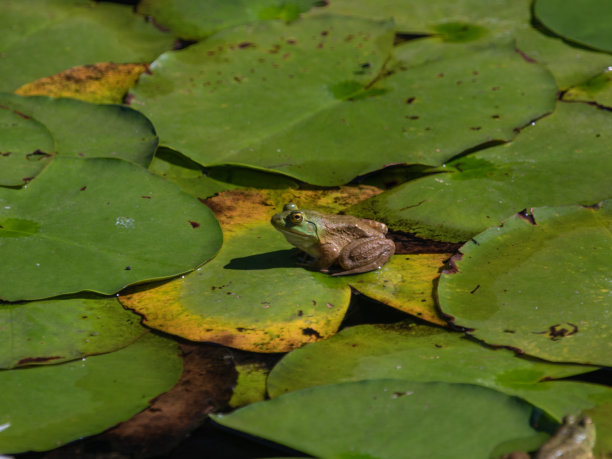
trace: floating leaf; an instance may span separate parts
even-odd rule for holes
[[[369,85],[378,73],[390,47],[389,24],[355,19],[324,16],[295,22],[288,26],[274,23],[228,30],[185,50],[165,54],[152,65],[152,75],[143,76],[133,92],[132,104],[150,117],[159,131],[161,143],[181,152],[202,165],[241,164],[281,172],[303,181],[320,185],[337,185],[392,163],[412,163],[436,165],[467,149],[491,140],[508,140],[514,136],[514,129],[553,109],[556,90],[553,79],[543,67],[528,63],[509,46],[472,52],[467,55],[400,71]],[[194,119],[201,128],[196,132],[189,128]],[[186,117],[191,121],[182,123],[176,121]]]
[[[347,211],[368,218],[378,218],[387,223],[391,229],[413,233],[423,238],[446,241],[464,241],[494,224],[498,224],[507,216],[533,206],[578,204],[592,204],[611,196],[612,156],[607,154],[612,138],[609,127],[612,120],[610,113],[584,104],[560,103],[554,113],[523,129],[513,142],[470,154],[455,160],[447,165],[448,172],[428,176],[404,184],[362,203],[356,208]]]
[[[226,415],[216,415],[212,419],[225,426],[280,443],[317,457],[404,457],[408,450],[411,457],[430,457],[463,458],[488,457],[502,443],[513,441],[525,442],[533,439],[535,433],[529,426],[531,407],[515,398],[479,386],[439,383],[427,383],[382,379],[316,387],[286,394],[272,400],[253,404]]]
[[[275,366],[268,378],[268,392],[271,397],[313,386],[368,379],[402,379],[414,381],[438,381],[475,384],[506,392],[503,388],[536,383],[544,379],[561,378],[591,371],[597,368],[578,365],[561,365],[517,357],[512,351],[501,349],[491,349],[464,337],[463,333],[456,333],[429,326],[405,324],[394,325],[365,325],[346,328],[328,340],[311,344],[288,354]]]
[[[2,77],[0,91],[12,91],[24,84],[75,66],[103,62],[149,62],[162,52],[172,47],[173,37],[163,33],[133,13],[130,6],[84,0],[5,0],[0,5],[0,28],[5,31],[0,40],[2,51],[0,58],[0,73]]]
[[[195,2],[188,0],[180,0],[169,3],[162,0],[143,0],[138,5],[138,13],[154,17],[156,23],[168,29],[181,38],[188,40],[201,40],[225,28],[261,20],[279,19],[289,21],[296,19],[300,13],[305,12],[318,2],[314,0],[243,0],[228,2],[224,0],[209,0],[205,2]]]
[[[140,325],[140,317],[122,308],[116,298],[102,298],[90,296],[40,301],[23,304],[7,305],[0,306],[0,369],[29,365],[54,364],[91,355],[110,352],[129,345],[148,330]]]
[[[147,64],[117,64],[110,62],[75,67],[51,76],[42,78],[26,84],[17,89],[14,93],[26,96],[41,95],[55,97],[73,98],[93,103],[110,103],[119,104],[123,102],[123,97],[136,82],[141,73],[147,69]]]
[[[132,283],[169,277],[188,271],[215,255],[221,243],[221,234],[217,221],[207,207],[169,183],[135,165],[117,159],[91,159],[57,158],[27,188],[20,190],[0,189],[0,258],[11,262],[0,264],[0,298],[10,301],[42,298],[85,290],[111,294]]]
[[[563,94],[563,99],[569,101],[581,101],[592,102],[612,110],[612,70],[608,69],[607,71],[581,84],[571,88]]]
[[[7,186],[20,186],[32,179],[52,158],[55,150],[54,140],[48,129],[41,123],[18,111],[12,110],[0,102],[0,185]]]
[[[437,293],[441,308],[458,326],[467,327],[472,335],[490,344],[509,346],[527,354],[554,361],[587,363],[605,365],[612,365],[612,308],[610,284],[610,271],[612,214],[609,201],[601,208],[588,208],[573,206],[550,208],[536,208],[529,214],[519,214],[505,221],[503,226],[491,228],[480,234],[461,248],[462,255],[455,260],[457,272],[451,271],[441,276]]]
[[[412,0],[407,7],[405,0],[379,0],[375,2],[347,0],[334,0],[326,3],[325,7],[313,9],[308,15],[329,14],[335,14],[380,19],[394,18],[398,32],[413,34],[435,34],[452,37],[455,41],[462,36],[464,40],[473,39],[474,31],[479,30],[478,36],[484,35],[488,38],[507,34],[516,27],[528,23],[530,19],[529,8],[530,2],[526,0],[458,0],[451,2],[447,2],[443,5],[427,0]]]
[[[220,220],[224,235],[224,244],[219,253],[213,260],[189,275],[152,288],[126,292],[120,296],[121,303],[144,316],[144,324],[194,341],[210,341],[237,348],[258,352],[285,352],[308,343],[329,337],[336,332],[346,312],[351,294],[347,279],[309,270],[299,265],[297,253],[269,222],[272,215],[280,210],[284,203],[291,201],[304,208],[315,208],[331,213],[381,191],[373,187],[345,187],[335,190],[236,190],[223,193],[207,201]]]
[[[62,364],[0,371],[0,427],[0,453],[50,450],[71,441],[100,432],[131,417],[148,406],[150,400],[171,388],[179,378],[182,366],[177,345],[171,341],[148,333],[135,343],[119,351]]]
[[[439,325],[446,326],[447,322],[437,312],[432,293],[434,279],[439,278],[439,271],[451,254],[421,254],[417,255],[399,255],[395,256],[379,270],[354,276],[347,279],[351,286],[369,297],[424,320]]]
[[[580,2],[569,0],[535,0],[534,5],[534,12],[537,19],[554,32],[569,40],[603,51],[612,52],[612,30],[610,26],[612,19],[612,4],[606,0],[584,0]]]
[[[57,99],[39,96],[25,97],[9,94],[0,94],[0,105],[17,112],[22,116],[32,118],[40,122],[49,130],[55,141],[55,151],[60,155],[84,158],[93,157],[112,157],[121,158],[145,167],[149,165],[156,149],[158,140],[154,129],[150,121],[140,113],[127,107],[115,105],[98,105],[70,99]]]

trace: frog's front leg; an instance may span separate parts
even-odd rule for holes
[[[384,265],[391,257],[395,251],[395,245],[392,240],[382,237],[359,238],[351,242],[344,247],[340,253],[338,259],[338,264],[342,267],[343,271],[332,274],[336,276],[367,272],[378,269]]]

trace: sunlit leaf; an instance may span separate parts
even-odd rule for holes
[[[27,96],[40,95],[71,98],[94,103],[112,103],[119,104],[123,102],[123,97],[134,84],[142,72],[147,69],[147,64],[117,64],[110,62],[74,67],[54,75],[42,78],[26,84],[17,89],[14,93]]]
[[[526,208],[547,205],[591,204],[612,196],[612,155],[608,154],[612,136],[609,127],[612,120],[611,113],[583,104],[571,103],[559,103],[554,113],[523,129],[514,141],[458,158],[442,169],[450,172],[431,175],[404,184],[360,204],[349,212],[368,218],[378,218],[386,222],[392,229],[413,233],[424,238],[446,241],[464,241],[509,216]]]
[[[163,33],[134,13],[128,5],[121,5],[104,2],[93,2],[86,0],[3,0],[0,4],[0,28],[5,31],[0,38],[1,53],[0,58],[0,91],[13,91],[24,84],[42,77],[46,77],[75,66],[105,62],[150,62],[162,52],[172,47],[173,37]]]
[[[461,256],[455,259],[456,268],[442,275],[438,289],[438,297],[442,311],[453,319],[455,324],[467,328],[472,335],[490,344],[509,346],[527,354],[553,361],[586,363],[604,365],[612,365],[612,303],[610,272],[612,214],[609,201],[600,208],[587,208],[576,206],[534,209],[530,215],[519,214],[504,221],[503,226],[493,227],[475,237],[461,248]]]
[[[173,185],[133,164],[115,159],[82,159],[57,157],[43,173],[22,190],[0,189],[0,258],[5,261],[0,265],[0,298],[11,301],[42,298],[85,290],[111,294],[132,283],[168,277],[191,270],[214,255],[221,244],[221,234],[218,223],[208,208]]]

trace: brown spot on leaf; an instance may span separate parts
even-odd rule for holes
[[[200,223],[193,221],[189,221],[189,222],[193,229],[194,228],[198,228],[200,227]]]
[[[22,359],[18,361],[17,366],[26,365],[41,363],[49,362],[50,361],[59,359],[63,358],[60,356],[51,356],[47,357],[27,357]]]
[[[523,209],[523,210],[517,213],[517,217],[518,217],[524,220],[533,225],[536,225],[535,217],[533,213],[533,209],[530,209],[530,211],[527,211],[527,209]]]
[[[557,324],[550,326],[548,330],[540,332],[532,332],[535,334],[544,334],[548,336],[551,340],[556,341],[561,339],[578,333],[579,329],[577,325],[569,322],[564,323],[566,324]]]
[[[238,44],[238,48],[242,49],[249,48],[253,48],[257,46],[254,43],[250,42],[243,42]]]
[[[309,327],[302,329],[302,334],[306,336],[313,336],[320,339],[321,338],[322,338],[318,331],[310,327]]]

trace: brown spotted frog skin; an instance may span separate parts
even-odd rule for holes
[[[340,271],[332,273],[336,276],[361,273],[378,269],[386,263],[394,253],[395,247],[393,242],[385,237],[388,230],[385,224],[375,221],[347,215],[335,215],[300,209],[294,203],[289,203],[284,206],[283,211],[274,215],[271,220],[272,225],[283,234],[289,243],[305,252],[316,260],[311,266],[324,272],[329,272],[329,268],[336,264],[340,267]]]
[[[568,415],[559,429],[538,451],[536,455],[536,459],[593,459],[594,457],[592,450],[595,443],[595,427],[592,420],[587,416],[582,415],[578,416]]]
[[[536,459],[594,459],[593,449],[595,442],[595,427],[592,420],[588,417],[583,415],[577,416],[569,415],[564,418],[563,423],[554,435],[545,443],[544,443],[533,457]],[[518,451],[502,456],[502,459],[530,459],[530,455],[524,452]]]

